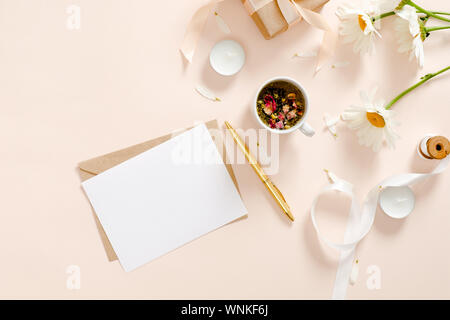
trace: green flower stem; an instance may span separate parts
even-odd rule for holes
[[[372,17],[372,22],[376,21],[383,18],[390,16],[395,15],[395,12],[393,11],[389,11],[391,12],[387,12],[374,17]]]
[[[422,80],[404,91],[397,96],[386,105],[385,108],[387,110],[391,108],[393,104],[394,104],[400,99],[407,94],[432,78],[446,71],[450,70],[450,66],[447,66],[447,67],[435,73],[431,73],[426,75],[421,78]]]
[[[445,15],[450,15],[450,13],[444,12],[434,11],[430,11],[434,14]]]
[[[440,16],[434,13],[420,7],[410,0],[408,0],[407,3],[409,5],[417,9],[418,11],[427,15],[435,18],[441,20],[448,22],[450,22],[450,19]]]
[[[426,16],[430,16],[430,15],[427,14],[429,13],[433,14],[431,16],[438,17],[436,18],[438,19],[445,19],[444,21],[448,20],[443,17],[439,17],[436,15],[450,15],[450,13],[444,12],[435,11],[423,12],[427,10],[422,9],[424,10],[420,11],[417,11],[417,13],[424,13],[428,15]],[[383,18],[390,16],[395,15],[395,11],[389,11],[374,17],[372,17],[372,22],[374,22]]]
[[[428,32],[436,31],[437,30],[450,29],[450,26],[441,26],[439,27],[435,27],[425,28],[425,31]]]
[[[388,11],[390,12],[386,12],[377,16],[372,17],[372,22],[374,22],[383,18],[390,16],[395,15],[395,11]],[[450,13],[434,11],[430,11],[430,13],[432,13],[435,18],[437,14],[441,15],[450,15]],[[417,11],[417,13],[424,13],[428,15],[426,16],[430,16],[428,14],[422,11]],[[447,21],[444,17],[440,17],[437,19],[442,18],[446,20],[443,21]]]

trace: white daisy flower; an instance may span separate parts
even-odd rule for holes
[[[336,14],[341,21],[339,32],[343,39],[344,43],[354,43],[353,51],[356,53],[360,52],[361,54],[370,53],[373,51],[373,42],[375,35],[381,36],[373,24],[371,14],[375,13],[374,7],[371,5],[366,5],[364,9],[356,8],[345,4],[338,7]]]
[[[375,88],[369,95],[365,92],[361,92],[361,98],[363,102],[363,106],[351,106],[345,110],[341,117],[347,124],[350,129],[357,130],[357,134],[360,144],[371,148],[376,152],[380,150],[383,140],[386,140],[389,147],[394,148],[395,146],[395,141],[399,136],[394,132],[393,128],[397,123],[393,120],[394,115],[393,111],[384,109],[384,101],[380,100],[374,101],[376,90]]]
[[[398,52],[403,53],[410,52],[410,61],[414,57],[416,58],[420,67],[423,67],[424,61],[424,53],[423,42],[425,38],[425,33],[421,31],[423,31],[419,22],[419,18],[416,12],[416,9],[410,6],[404,6],[402,9],[396,12],[397,18],[394,23],[395,23],[395,28],[397,39],[399,45]]]

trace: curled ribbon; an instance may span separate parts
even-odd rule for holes
[[[191,20],[188,25],[180,50],[186,59],[191,63],[195,52],[196,47],[208,17],[208,16],[216,5],[223,0],[211,0],[206,4],[200,7],[194,14]]]
[[[337,40],[337,36],[336,34],[329,25],[325,18],[316,12],[302,7],[298,5],[295,1],[289,0],[278,0],[279,5],[281,1],[288,1],[292,3],[297,10],[300,15],[306,22],[312,26],[324,31],[324,33],[321,44],[315,71],[317,73],[321,69],[323,65],[334,53],[335,48]]]
[[[290,27],[299,21],[303,18],[310,25],[324,31],[324,35],[322,41],[315,71],[318,72],[323,65],[333,54],[337,39],[337,35],[332,30],[325,18],[313,11],[302,7],[293,0],[272,0],[276,1],[285,19]],[[224,0],[212,0],[200,7],[195,13],[188,25],[183,42],[180,49],[185,58],[191,63],[195,52],[196,47],[208,17],[216,5]],[[251,1],[245,3],[247,7],[251,6],[251,10],[256,11],[267,2],[261,2],[257,8]]]
[[[348,285],[355,253],[355,249],[358,243],[367,235],[371,228],[374,220],[380,192],[384,187],[393,187],[410,186],[431,176],[439,174],[446,169],[450,161],[450,156],[446,156],[433,171],[427,174],[417,173],[400,174],[392,176],[384,180],[371,189],[365,199],[363,206],[361,211],[353,190],[353,185],[330,172],[328,172],[331,184],[324,187],[316,197],[313,202],[311,209],[311,216],[313,225],[320,239],[331,247],[340,250],[340,257],[332,297],[334,299],[344,299]],[[319,229],[316,219],[316,213],[315,209],[320,196],[324,193],[333,190],[338,191],[351,196],[351,205],[343,243],[336,243],[331,241],[324,236]]]

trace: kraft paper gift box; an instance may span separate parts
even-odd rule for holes
[[[80,176],[82,181],[88,180],[94,176],[103,172],[121,163],[146,151],[192,128],[192,127],[178,131],[175,133],[163,136],[117,151],[82,162],[78,164]],[[238,192],[240,193],[232,167],[227,161],[224,141],[212,132],[219,129],[217,120],[210,120],[212,121],[204,122],[213,139],[222,158],[228,172]],[[92,207],[93,214],[98,231],[109,261],[119,260],[95,212]]]
[[[289,26],[282,14],[276,0],[241,0],[255,23],[264,37],[264,38],[268,40],[287,30]],[[317,11],[330,0],[297,0],[296,3],[303,8]],[[296,22],[300,21],[302,17],[300,17]]]

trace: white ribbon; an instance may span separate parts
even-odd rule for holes
[[[439,174],[445,170],[450,161],[450,155],[439,162],[438,166],[429,174],[417,173],[400,174],[389,177],[378,184],[367,194],[362,209],[359,208],[357,200],[353,191],[353,185],[330,172],[327,172],[329,176],[331,184],[323,188],[313,201],[311,212],[312,223],[320,239],[331,247],[341,251],[332,297],[332,299],[343,299],[345,298],[355,253],[355,249],[358,243],[367,235],[371,228],[375,217],[380,192],[383,188],[390,187],[410,186],[431,176]],[[324,193],[333,190],[338,191],[351,196],[351,206],[343,243],[336,243],[329,240],[320,232],[316,219],[316,206],[320,196]]]

